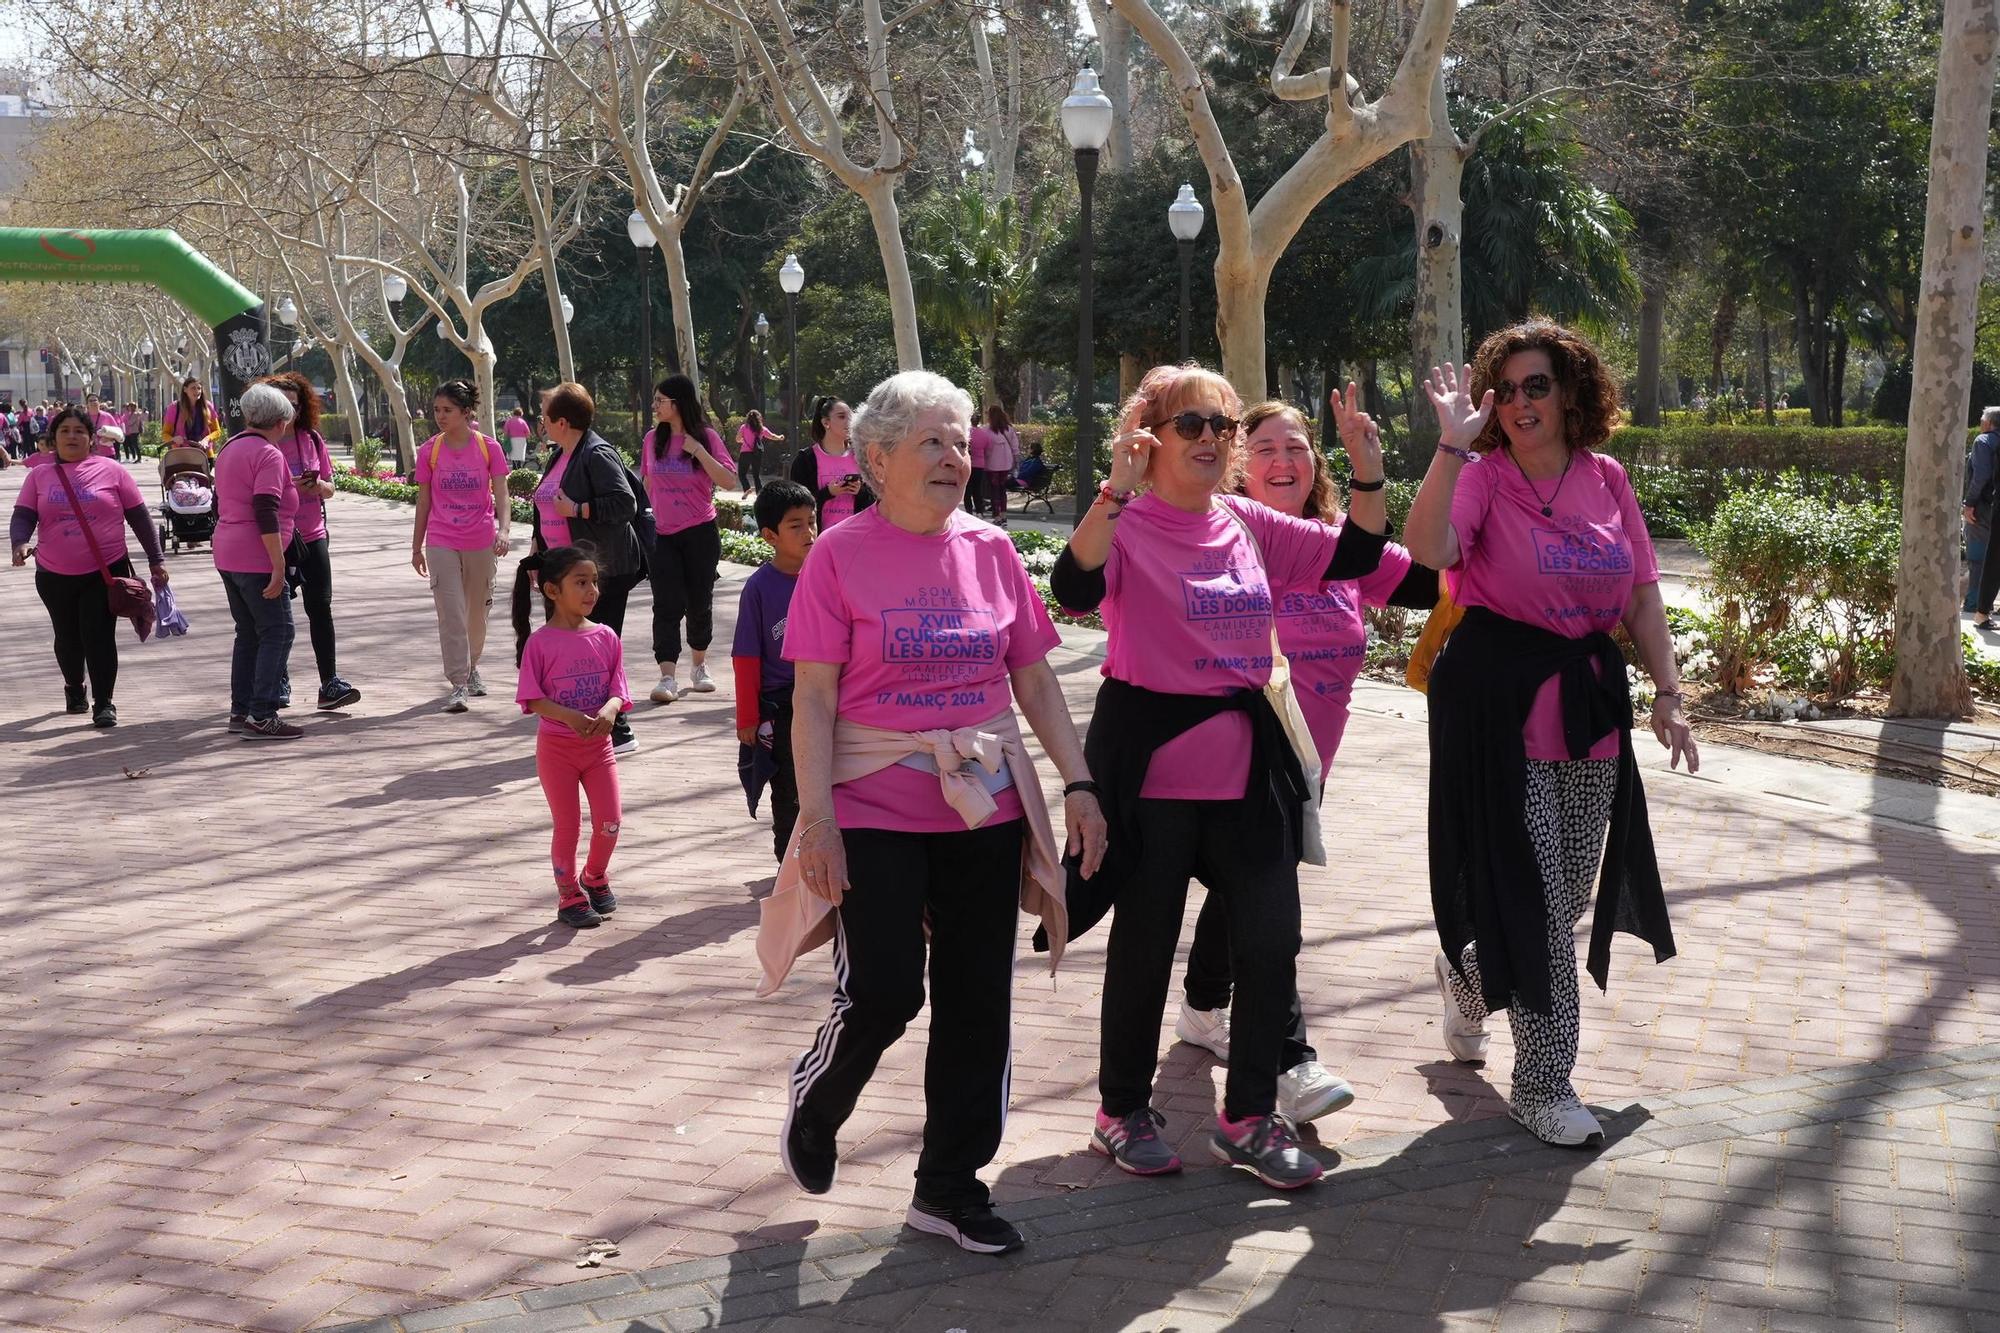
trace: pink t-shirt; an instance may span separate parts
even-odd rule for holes
[[[1016,549],[1002,532],[956,510],[943,534],[917,535],[897,527],[872,508],[821,536],[805,562],[789,608],[783,653],[792,662],[830,662],[842,665],[837,715],[864,725],[901,731],[952,729],[985,722],[1012,706],[1009,672],[1042,660],[1061,641]],[[964,821],[944,802],[937,774],[896,764],[833,790],[840,825],[926,832],[964,830]],[[1011,787],[996,794],[996,821],[1019,818],[1024,807]]]
[[[14,503],[37,512],[36,563],[53,574],[78,575],[95,573],[99,567],[60,474],[65,472],[107,565],[127,557],[125,510],[146,504],[131,474],[114,462],[94,457],[60,467],[44,466],[28,473]],[[40,455],[45,462],[54,462],[54,455]]]
[[[307,470],[316,471],[322,481],[332,476],[332,460],[324,439],[315,432],[303,438],[295,432],[278,446],[285,459],[291,477],[295,480]],[[327,536],[325,500],[317,495],[299,492],[296,526],[297,533],[304,541],[314,541]]]
[[[556,510],[554,500],[560,489],[562,479],[572,455],[572,451],[559,451],[552,465],[538,486],[533,497],[537,512],[539,530],[547,549],[570,544],[571,538],[568,520]]]
[[[988,427],[981,425],[972,428],[968,435],[968,449],[971,465],[976,470],[987,470],[989,450],[994,440],[994,433]]]
[[[503,430],[508,439],[526,439],[531,433],[531,428],[524,418],[508,417],[504,423]]]
[[[517,700],[525,714],[532,699],[545,699],[593,715],[613,696],[623,701],[622,711],[630,711],[633,698],[622,667],[622,646],[619,634],[606,625],[587,623],[580,629],[568,629],[547,623],[527,638],[518,675]],[[576,739],[576,733],[563,723],[545,716],[541,718],[537,732]]]
[[[641,449],[647,492],[654,513],[655,531],[665,536],[717,520],[714,502],[715,484],[701,464],[684,449],[685,436],[673,436],[663,453],[654,452],[659,432],[649,432]],[[703,427],[704,447],[718,462],[725,451],[720,437],[712,428]]]
[[[38,450],[28,454],[24,460],[24,465],[28,467],[35,467],[54,462],[56,457],[54,454]]]
[[[1503,449],[1482,456],[1462,470],[1452,502],[1451,521],[1459,543],[1461,562],[1446,574],[1453,599],[1573,638],[1613,629],[1621,621],[1635,585],[1659,581],[1656,555],[1623,467],[1611,457],[1578,451],[1564,482],[1538,481],[1542,499]],[[1539,689],[1523,733],[1529,759],[1559,761],[1571,758],[1564,740],[1557,678],[1551,677]],[[1610,758],[1619,752],[1615,730],[1595,742],[1589,757]],[[1552,499],[1552,516],[1543,515],[1544,498]]]
[[[1280,587],[1315,584],[1331,560],[1338,534],[1324,524],[1283,515],[1254,502],[1228,495],[1199,515],[1178,509],[1147,493],[1125,506],[1105,569],[1107,594],[1100,610],[1109,634],[1103,674],[1154,691],[1191,695],[1219,695],[1245,688],[1260,689],[1269,680],[1273,582]],[[1243,797],[1249,774],[1251,731],[1248,715],[1232,710],[1191,729],[1155,752],[1140,796],[1160,799],[1229,800]],[[1222,506],[1238,514],[1256,536],[1255,546]]]
[[[834,483],[848,477],[859,475],[859,468],[851,446],[846,454],[829,454],[816,444],[813,448],[819,489],[830,489]],[[825,504],[822,516],[822,533],[855,513],[855,496],[847,494],[836,494]]]
[[[498,533],[492,482],[508,475],[508,459],[497,441],[474,432],[464,445],[455,448],[436,435],[419,446],[416,455],[415,479],[419,486],[429,488],[431,504],[423,544],[456,551],[491,549]]]
[[[1406,549],[1393,543],[1386,544],[1377,570],[1359,580],[1315,581],[1280,590],[1277,600],[1279,644],[1292,666],[1294,689],[1320,755],[1323,776],[1337,751],[1349,717],[1353,684],[1366,659],[1367,626],[1362,608],[1385,606],[1413,562]]]
[[[777,438],[773,433],[753,427],[745,423],[738,428],[739,453],[747,454],[757,449],[762,440]]]
[[[272,495],[279,498],[279,543],[281,550],[292,540],[300,498],[280,450],[261,436],[247,431],[231,438],[218,455],[215,468],[217,524],[212,543],[215,566],[219,571],[266,574],[274,572],[255,519],[253,496]]]

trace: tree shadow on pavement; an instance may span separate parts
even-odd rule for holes
[[[524,781],[535,777],[536,763],[533,753],[525,753],[506,759],[448,769],[424,769],[407,773],[390,781],[377,793],[352,795],[336,804],[340,808],[362,808],[400,804],[411,801],[431,801],[497,795],[505,785]]]

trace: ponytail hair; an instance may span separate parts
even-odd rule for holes
[[[511,618],[516,637],[515,664],[518,671],[524,652],[526,643],[532,631],[530,594],[533,588],[552,583],[559,584],[576,565],[587,562],[595,563],[598,555],[595,546],[587,542],[550,548],[528,554],[519,562],[510,605]],[[544,623],[548,620],[549,602],[544,593]]]

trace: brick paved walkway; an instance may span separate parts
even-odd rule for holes
[[[852,1235],[899,1218],[914,1161],[923,1019],[889,1058],[845,1134],[841,1184],[825,1199],[802,1199],[776,1169],[781,1071],[821,1015],[829,978],[822,954],[769,1002],[752,997],[752,894],[770,872],[767,830],[748,821],[736,784],[727,695],[641,712],[642,753],[624,762],[627,826],[614,869],[624,909],[603,929],[578,935],[550,927],[545,812],[533,777],[531,724],[513,713],[504,631],[495,623],[494,699],[466,717],[442,717],[429,598],[405,562],[410,509],[342,496],[334,512],[343,669],[368,695],[348,718],[308,718],[309,738],[287,746],[245,746],[222,734],[229,629],[219,586],[204,555],[174,561],[193,637],[124,650],[120,729],[99,735],[65,717],[28,571],[0,570],[0,790],[14,816],[0,830],[0,852],[27,892],[0,940],[0,1327],[296,1327],[389,1315],[575,1281],[581,1240],[616,1239],[615,1272]],[[2000,912],[1991,829],[1926,830],[1708,781],[1648,775],[1682,957],[1656,968],[1621,943],[1609,997],[1587,996],[1579,1087],[1590,1100],[1620,1106],[1889,1058],[1932,1059],[2000,1039]],[[1326,1146],[1355,1145],[1496,1115],[1510,1058],[1500,1023],[1491,1081],[1437,1058],[1422,839],[1423,735],[1416,723],[1381,713],[1356,718],[1326,805],[1338,867],[1307,873],[1302,988],[1322,1055],[1362,1089],[1357,1107],[1319,1126]],[[1014,1111],[996,1172],[1003,1201],[1059,1199],[1116,1177],[1083,1149],[1093,1094],[1101,933],[1081,940],[1055,983],[1027,956],[1017,979]],[[1191,1143],[1217,1100],[1220,1073],[1207,1058],[1167,1045],[1159,1098],[1175,1136]],[[1093,635],[1072,634],[1057,660],[1080,714],[1094,682]],[[626,641],[643,658],[649,602],[639,595]],[[739,569],[719,593],[719,642],[726,645]],[[10,507],[19,472],[0,473],[0,508]]]

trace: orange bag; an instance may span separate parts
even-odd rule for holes
[[[1413,649],[1406,670],[1406,683],[1421,692],[1426,692],[1433,663],[1450,635],[1464,615],[1464,608],[1452,600],[1444,574],[1439,574],[1439,599]]]

